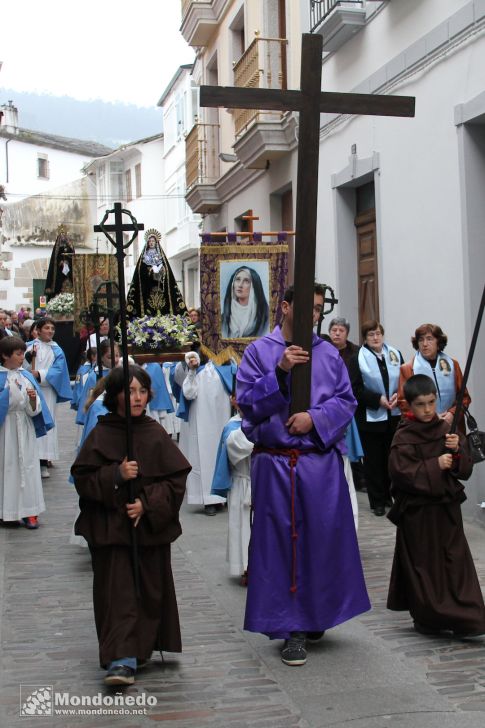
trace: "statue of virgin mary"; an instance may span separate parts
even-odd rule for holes
[[[73,290],[73,258],[75,254],[75,250],[68,238],[65,227],[62,224],[58,229],[58,233],[54,247],[51,256],[48,269],[45,286],[45,294],[48,300],[61,293],[71,293]]]
[[[137,263],[127,296],[127,315],[129,319],[155,315],[172,314],[186,314],[186,307],[167,258],[160,244],[161,235],[156,229],[148,229],[145,234],[145,244]]]

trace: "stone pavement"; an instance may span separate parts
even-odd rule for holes
[[[236,579],[228,578],[225,560],[227,513],[208,519],[198,508],[183,506],[183,535],[173,546],[173,564],[180,612],[184,650],[181,655],[154,656],[153,662],[139,672],[136,684],[124,693],[132,699],[156,701],[156,705],[146,707],[146,715],[135,714],[132,706],[125,708],[126,714],[81,714],[81,707],[70,705],[55,708],[69,712],[48,717],[19,717],[20,690],[24,698],[43,685],[62,695],[117,698],[115,692],[103,687],[92,614],[90,561],[87,550],[67,544],[76,511],[76,495],[66,476],[73,457],[74,423],[68,407],[61,407],[60,432],[62,459],[51,472],[52,477],[44,482],[47,510],[41,517],[41,529],[30,532],[22,528],[0,528],[0,637],[1,643],[0,704],[0,726],[64,726],[70,728],[119,725],[127,728],[160,724],[176,728],[229,727],[316,728],[348,726],[355,728],[481,728],[485,723],[485,640],[458,640],[424,637],[413,632],[408,614],[387,612],[385,605],[394,538],[394,527],[384,518],[375,518],[368,510],[365,496],[359,495],[361,510],[359,538],[373,611],[330,631],[321,642],[310,647],[308,664],[301,668],[284,667],[279,658],[279,643],[242,631],[245,592]],[[467,530],[481,581],[485,585],[485,531],[473,526]]]

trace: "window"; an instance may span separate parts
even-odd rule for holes
[[[141,197],[142,195],[141,178],[141,163],[135,165],[135,194],[137,198]]]
[[[131,169],[130,169],[125,172],[125,178],[126,198],[127,203],[133,199],[132,192],[131,173]]]
[[[186,119],[185,110],[185,93],[177,97],[176,102],[176,109],[177,131],[177,139],[180,139],[186,130],[186,124],[185,117]]]
[[[110,161],[109,165],[110,173],[110,197],[113,202],[123,200],[123,162],[119,160]]]
[[[49,165],[48,156],[44,154],[38,154],[37,163],[37,174],[38,178],[45,179],[49,179]]]
[[[177,126],[176,109],[173,103],[164,114],[163,125],[165,141],[165,153],[167,153],[175,144],[177,136]]]
[[[105,163],[101,163],[97,169],[97,198],[98,206],[103,206],[106,202],[106,182]]]

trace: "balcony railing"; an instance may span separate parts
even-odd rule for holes
[[[219,146],[219,124],[212,124],[196,123],[186,137],[186,186],[188,190],[195,185],[200,184],[213,184],[220,177]]]
[[[310,0],[311,28],[311,32],[314,32],[315,30],[330,13],[338,6],[355,6],[363,8],[366,3],[362,0]]]
[[[257,36],[234,66],[234,86],[244,88],[286,89],[286,52],[287,40],[276,38],[262,38]],[[247,109],[235,109],[234,114],[234,120],[236,137],[243,133],[252,122],[257,121],[263,116],[270,119],[281,118],[281,112]]]

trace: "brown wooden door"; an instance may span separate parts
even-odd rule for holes
[[[371,319],[379,320],[379,305],[378,282],[376,224],[375,209],[360,214],[355,219],[357,235],[358,263],[358,289],[359,311],[359,329],[364,321]]]

